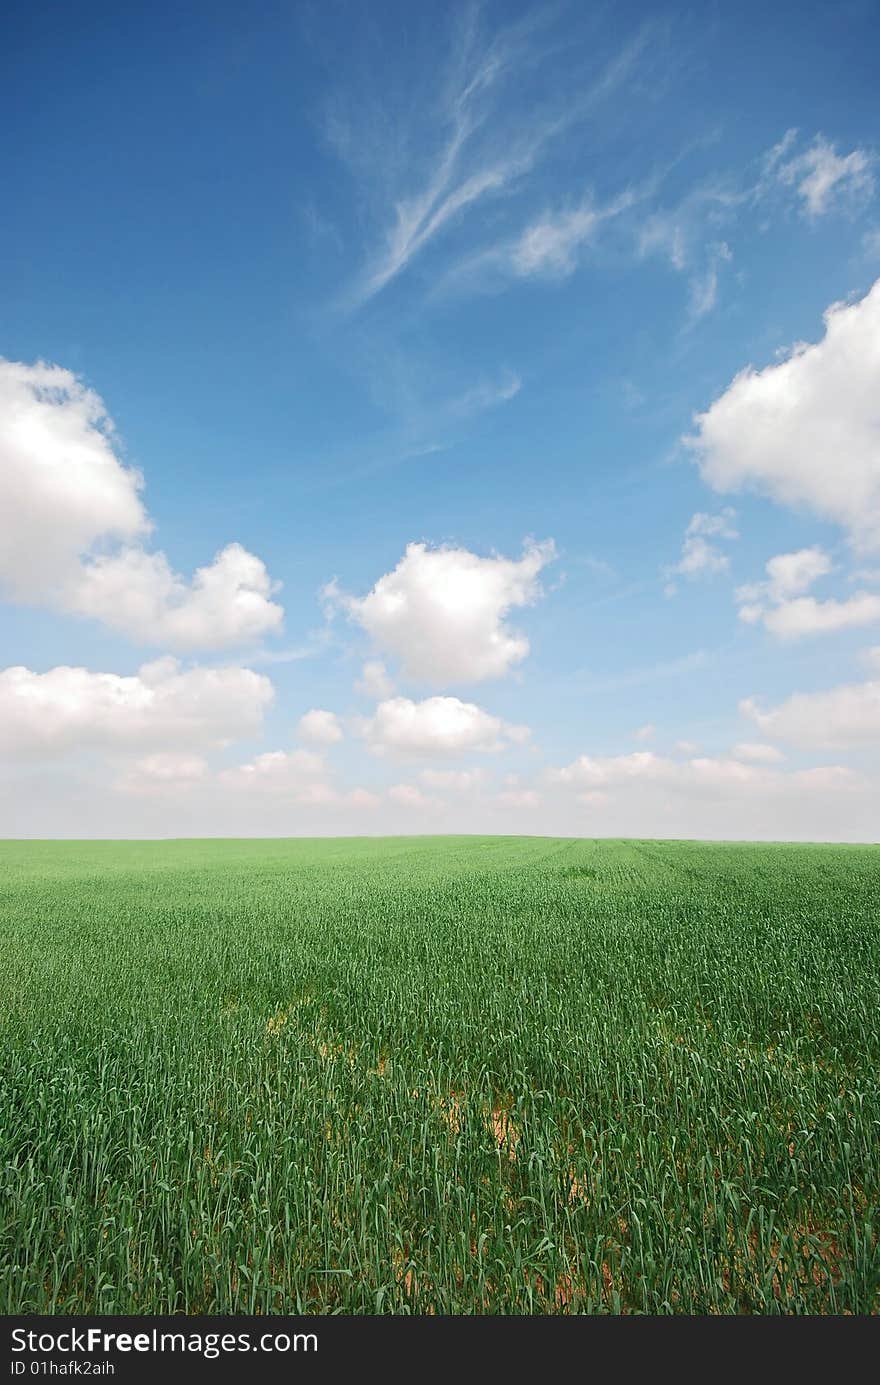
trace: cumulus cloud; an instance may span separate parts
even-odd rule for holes
[[[870,197],[874,189],[872,170],[875,161],[871,154],[861,149],[856,149],[846,155],[839,155],[834,144],[819,134],[807,150],[791,159],[778,161],[776,171],[779,181],[795,189],[801,200],[803,214],[813,220],[831,211],[845,208]]]
[[[765,743],[747,742],[741,742],[733,746],[731,753],[735,758],[756,763],[772,764],[780,762],[784,759],[783,753],[776,747]]]
[[[120,778],[115,787],[123,792],[136,794],[177,793],[194,787],[204,780],[208,771],[208,763],[204,757],[185,752],[161,752],[137,759]]]
[[[185,752],[177,753],[166,752],[145,757],[136,761],[133,768],[138,774],[146,778],[159,781],[193,781],[202,779],[207,771],[207,762],[204,757],[190,754]]]
[[[567,766],[546,773],[555,797],[567,800],[589,814],[590,832],[609,835],[777,838],[781,836],[819,839],[863,837],[874,828],[870,783],[845,765],[820,765],[807,770],[786,771],[764,759],[743,762],[741,745],[734,754],[674,760],[648,752],[610,757],[582,756]]]
[[[717,756],[696,756],[692,759],[676,760],[648,751],[637,751],[631,755],[578,756],[571,764],[549,772],[549,783],[569,785],[574,788],[607,791],[628,784],[652,784],[669,789],[705,789],[716,792],[724,792],[743,787],[772,787],[777,778],[760,763],[743,763],[743,746],[739,745],[733,755]],[[751,754],[744,757],[751,760],[767,760],[769,756],[756,756],[754,744],[749,746]]]
[[[67,369],[42,363],[30,365],[0,359],[0,580],[13,597],[25,598],[65,580],[76,567],[81,554],[102,538],[136,539],[151,527],[140,498],[141,475],[120,462],[114,449],[114,431],[100,398]]]
[[[527,728],[507,723],[476,705],[453,697],[437,697],[416,702],[404,697],[392,698],[379,704],[372,718],[362,720],[361,732],[373,753],[409,758],[456,756],[471,752],[490,753],[499,751],[512,743],[521,743],[530,735]]]
[[[535,790],[527,789],[505,789],[496,795],[496,801],[505,806],[520,809],[536,808],[540,803],[540,796]]]
[[[736,512],[730,507],[726,507],[716,514],[698,512],[693,515],[686,528],[679,562],[664,568],[667,579],[682,576],[690,580],[726,571],[729,567],[729,557],[719,549],[713,540],[737,540],[739,535],[734,523]],[[676,588],[673,581],[666,588],[666,595],[674,595]]]
[[[142,476],[119,459],[117,439],[102,400],[69,370],[40,363],[32,365],[0,360],[0,586],[12,600],[49,605],[93,618],[139,642],[189,650],[238,646],[281,627],[283,609],[269,599],[274,587],[262,562],[236,543],[227,546],[188,582],[175,573],[163,552],[147,552],[142,543],[152,527],[141,499]]]
[[[759,371],[747,366],[706,412],[696,415],[694,435],[687,439],[705,482],[722,494],[751,488],[780,503],[812,512],[845,528],[856,550],[880,551],[880,363],[880,279],[864,298],[854,302],[833,304],[825,313],[826,335],[816,344],[795,346],[786,360]]]
[[[400,806],[419,809],[432,808],[439,806],[440,802],[437,798],[426,794],[414,784],[400,783],[390,787],[387,792],[387,797],[394,803]]]
[[[321,755],[309,750],[265,752],[250,762],[224,771],[219,776],[221,783],[228,788],[242,791],[280,795],[301,802],[317,803],[334,799],[333,791],[326,781],[327,767]]]
[[[814,582],[832,570],[831,560],[821,548],[813,547],[774,557],[766,563],[767,580],[738,588],[736,594],[740,607],[740,619],[750,624],[762,623],[768,631],[780,638],[789,640],[861,626],[880,620],[880,596],[861,591],[842,601],[831,599],[822,601],[804,594]]]
[[[252,803],[287,804],[308,808],[345,810],[351,808],[366,812],[376,809],[380,801],[377,795],[361,787],[342,789],[333,784],[328,766],[320,753],[297,749],[292,751],[271,751],[258,755],[251,761],[222,771],[216,778],[223,789]]]
[[[807,636],[831,633],[846,629],[860,627],[880,621],[880,595],[860,592],[842,601],[832,599],[820,601],[813,597],[800,597],[755,615],[756,608],[744,607],[739,614],[746,620],[761,619],[768,630],[779,638],[791,640]]]
[[[552,542],[527,544],[520,559],[483,558],[465,549],[449,547],[430,548],[424,543],[410,543],[401,561],[362,598],[347,595],[332,582],[325,590],[326,599],[341,608],[370,635],[376,646],[400,658],[406,675],[418,681],[442,685],[480,681],[505,675],[526,657],[530,646],[525,636],[509,627],[505,620],[511,609],[528,606],[540,597],[539,573],[556,556]]]
[[[238,544],[231,544],[218,553],[210,565],[197,569],[190,583],[173,572],[164,553],[149,553],[140,548],[129,548],[115,555],[98,557],[82,565],[63,590],[62,603],[67,609],[96,619],[138,641],[183,650],[205,650],[240,645],[281,629],[283,609],[268,599],[275,587],[262,561]]]
[[[235,738],[258,730],[274,693],[269,679],[245,668],[182,669],[175,659],[168,657],[143,666],[132,676],[93,672],[81,667],[60,666],[41,674],[24,667],[12,667],[0,672],[0,751],[14,757],[52,756],[92,747],[108,748],[220,746]]]
[[[584,754],[568,765],[549,772],[550,782],[586,788],[600,788],[616,781],[636,778],[663,777],[675,772],[678,767],[676,763],[648,750],[625,755],[609,757],[592,757]]]
[[[314,744],[325,745],[337,743],[343,739],[343,731],[337,715],[331,711],[320,709],[311,709],[300,718],[297,730],[299,737]]]
[[[485,786],[486,774],[482,768],[461,770],[451,770],[425,769],[420,772],[419,778],[427,786],[434,789],[452,791],[458,793],[472,793],[480,791]]]
[[[737,592],[737,599],[744,602],[758,601],[765,597],[774,602],[779,603],[806,592],[814,582],[832,571],[832,564],[828,555],[818,545],[789,553],[773,556],[765,565],[766,581],[741,587]]]
[[[355,690],[365,696],[378,700],[390,696],[394,689],[394,685],[388,674],[384,663],[379,660],[368,660],[363,665],[360,679],[355,682]]]
[[[764,710],[753,697],[740,702],[740,710],[754,721],[766,736],[804,748],[844,750],[880,744],[880,682],[869,681],[864,683],[841,685],[828,690],[810,693],[796,693],[775,707]]]

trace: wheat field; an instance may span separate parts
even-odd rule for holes
[[[880,848],[450,837],[389,839],[0,844],[0,1133],[3,1145],[2,1310],[8,1313],[653,1313],[868,1313],[878,1311],[880,1166]]]

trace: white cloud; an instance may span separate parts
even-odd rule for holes
[[[707,411],[696,416],[696,433],[685,441],[693,450],[703,479],[715,490],[726,494],[749,487],[780,503],[809,510],[844,527],[857,550],[880,550],[880,354],[880,279],[863,299],[847,304],[834,304],[825,313],[826,333],[820,343],[796,346],[786,360],[759,371],[747,366]]]
[[[682,762],[644,752],[633,755],[602,757],[583,756],[566,767],[548,773],[546,777],[553,790],[552,801],[571,804],[570,811],[585,811],[591,835],[768,839],[869,839],[876,830],[872,783],[844,766],[826,765],[790,772],[769,763],[746,763],[734,756],[696,757]]]
[[[439,806],[440,801],[434,797],[425,794],[416,786],[404,783],[400,783],[390,787],[387,792],[387,797],[394,803],[400,806],[419,809],[432,808]]]
[[[507,371],[494,381],[483,381],[450,402],[447,407],[450,416],[466,417],[507,402],[515,398],[522,388],[522,382],[519,376],[512,372]]]
[[[496,260],[505,262],[504,266],[516,277],[566,278],[577,268],[581,248],[593,240],[604,222],[612,219],[632,207],[640,195],[632,190],[628,190],[603,207],[586,201],[577,207],[555,212],[547,212],[524,229],[514,242],[492,253]]]
[[[856,628],[880,621],[880,595],[860,591],[844,601],[830,600],[820,601],[813,597],[801,597],[781,604],[763,613],[761,617],[766,628],[772,633],[783,639],[795,639],[807,636],[831,633],[845,629]],[[753,607],[744,607],[749,614],[746,618],[750,620]]]
[[[880,646],[873,646],[866,649],[862,652],[862,659],[869,667],[875,668],[880,672]]]
[[[737,592],[737,600],[752,602],[766,597],[775,602],[781,602],[806,592],[815,581],[831,572],[833,566],[829,557],[820,547],[816,546],[774,556],[765,565],[767,581],[742,587]]]
[[[729,558],[709,539],[736,540],[740,536],[734,524],[736,512],[730,507],[725,507],[720,513],[712,514],[698,512],[693,515],[686,529],[679,563],[664,568],[664,573],[667,577],[682,576],[692,579],[725,571],[729,568]],[[676,589],[674,584],[666,588],[666,595],[674,595]]]
[[[540,274],[563,277],[573,272],[577,263],[577,251],[582,243],[592,237],[600,221],[600,216],[592,206],[584,206],[553,216],[549,214],[525,229],[510,253],[513,272],[522,277]]]
[[[339,605],[368,633],[376,645],[401,659],[405,673],[415,680],[442,685],[475,682],[504,675],[525,658],[529,648],[527,638],[504,623],[510,609],[530,605],[540,597],[539,573],[555,555],[552,542],[527,544],[519,561],[500,557],[482,558],[464,549],[448,547],[430,548],[424,543],[410,543],[396,569],[382,577],[364,598],[349,596],[332,584],[324,591],[330,602]]]
[[[311,709],[300,718],[297,730],[299,737],[314,744],[325,745],[337,743],[343,739],[343,731],[337,715],[331,711],[322,709]]]
[[[464,770],[449,770],[425,769],[421,771],[419,777],[424,784],[430,788],[461,793],[477,793],[485,786],[486,772],[480,768]]]
[[[739,538],[739,533],[735,526],[736,511],[730,507],[725,507],[720,512],[713,514],[698,512],[693,515],[686,531],[686,536],[700,535],[729,540],[735,540]]]
[[[135,676],[91,672],[83,668],[60,666],[41,674],[19,666],[0,671],[0,751],[12,756],[33,757],[59,754],[92,747],[117,748],[221,745],[258,729],[274,694],[268,678],[243,668],[194,669],[185,671],[170,657],[142,666]]]
[[[753,786],[764,781],[762,777],[766,771],[731,757],[696,757],[689,761],[685,767],[686,776],[695,783],[713,789],[727,790],[735,786]]]
[[[841,790],[850,793],[865,786],[865,782],[857,772],[846,766],[819,766],[799,771],[791,775],[791,781],[798,788],[808,793],[835,792]],[[873,794],[873,786],[869,786],[869,792]]]
[[[362,720],[361,731],[370,749],[379,754],[389,753],[401,757],[457,756],[474,751],[484,753],[498,752],[510,743],[522,743],[529,735],[527,728],[506,723],[477,706],[454,697],[431,697],[418,703],[404,697],[395,697],[379,704],[372,718]]]
[[[226,546],[207,567],[198,568],[190,584],[173,572],[163,552],[147,552],[141,542],[152,526],[140,498],[141,475],[118,460],[114,432],[101,399],[70,371],[40,363],[32,366],[0,360],[0,585],[13,600],[38,603],[91,617],[137,641],[183,650],[218,648],[244,644],[281,627],[283,609],[268,599],[274,587],[262,562],[236,543]]]
[[[681,575],[693,577],[699,574],[723,572],[729,568],[729,558],[699,535],[685,539],[681,560],[671,570]]]
[[[227,788],[241,791],[277,795],[299,802],[316,804],[335,801],[335,793],[326,781],[327,767],[321,755],[310,751],[296,750],[290,752],[276,751],[263,753],[250,762],[224,771],[219,776],[220,783]]]
[[[699,753],[700,747],[698,743],[687,739],[676,741],[675,749],[681,753],[689,756],[693,756]]]
[[[676,272],[688,274],[688,324],[692,326],[713,310],[717,303],[722,267],[732,261],[733,253],[727,241],[717,239],[718,228],[725,222],[733,219],[744,199],[727,178],[715,178],[694,188],[674,208],[653,211],[638,229],[636,237],[636,252],[639,257],[659,256]]]
[[[484,290],[513,279],[542,278],[546,280],[562,280],[575,273],[585,247],[594,243],[604,225],[627,211],[646,195],[644,190],[627,189],[605,205],[596,205],[587,199],[578,207],[546,211],[516,235],[463,258],[446,277],[444,282],[453,284],[465,282]]]
[[[713,310],[717,301],[720,270],[722,264],[730,262],[733,257],[732,252],[726,242],[719,242],[712,246],[708,252],[706,265],[702,271],[691,278],[689,301],[689,315],[692,323],[697,321]]]
[[[355,683],[355,690],[365,696],[378,700],[390,696],[394,689],[394,684],[388,675],[384,663],[379,660],[368,660],[363,665],[360,679]]]
[[[607,757],[581,756],[567,766],[547,772],[548,783],[608,796],[621,790],[651,792],[689,796],[743,794],[756,797],[784,792],[803,784],[805,773],[813,777],[805,782],[816,786],[822,777],[841,785],[852,785],[859,777],[843,766],[820,766],[808,771],[783,772],[770,766],[784,758],[773,747],[741,742],[730,755],[715,757],[694,757],[685,761],[675,760],[649,752]]]
[[[795,188],[802,201],[804,215],[812,219],[870,197],[875,189],[871,170],[875,161],[871,154],[858,148],[847,155],[838,155],[834,144],[818,134],[808,150],[788,161],[778,163],[777,176],[783,184]]]
[[[207,761],[202,757],[183,752],[179,753],[167,752],[145,757],[136,761],[133,767],[136,772],[146,778],[162,781],[202,780],[207,771]]]
[[[676,763],[659,756],[649,750],[611,757],[592,757],[584,754],[567,766],[549,772],[551,782],[587,788],[602,788],[607,785],[621,780],[666,777],[677,769]]]
[[[778,763],[784,759],[783,753],[776,747],[765,743],[745,742],[740,742],[733,747],[731,753],[736,758],[755,763],[771,764]]]
[[[379,292],[406,267],[409,263],[447,223],[461,215],[469,206],[490,195],[497,195],[508,184],[528,171],[534,162],[534,151],[525,147],[521,153],[481,168],[451,187],[449,175],[456,151],[451,143],[428,186],[422,194],[395,206],[396,221],[388,236],[385,250],[377,262],[367,274],[361,294],[366,299]]]
[[[82,565],[63,593],[62,602],[67,609],[96,619],[138,641],[184,650],[204,650],[245,644],[280,629],[284,610],[268,599],[274,586],[262,561],[237,544],[230,544],[216,555],[211,565],[197,569],[190,584],[172,571],[164,554],[131,547],[116,555],[98,557]]]
[[[638,237],[638,252],[641,257],[658,254],[667,259],[672,268],[679,272],[683,271],[689,262],[690,254],[689,247],[690,231],[681,213],[677,216],[669,213],[655,212],[648,218],[640,229]]]
[[[639,32],[589,85],[552,102],[553,109],[530,104],[516,120],[507,108],[502,122],[496,107],[497,96],[519,68],[534,65],[537,53],[526,37],[528,28],[545,22],[546,15],[504,29],[487,42],[479,41],[473,11],[469,12],[456,46],[457,60],[438,93],[420,88],[408,104],[415,128],[426,115],[430,116],[420,140],[413,142],[413,130],[395,120],[396,137],[389,147],[386,115],[377,121],[367,118],[370,99],[363,100],[347,120],[337,112],[329,132],[341,155],[372,183],[385,182],[390,208],[382,206],[389,223],[383,245],[362,276],[354,301],[362,301],[382,291],[440,236],[478,206],[509,191],[536,167],[546,146],[596,103],[607,99],[626,80],[644,48],[646,29]],[[442,58],[434,57],[433,70],[443,71]],[[443,33],[438,34],[438,47],[443,47]]]
[[[121,777],[116,786],[121,792],[136,794],[177,793],[191,789],[203,781],[208,771],[208,764],[204,757],[185,752],[161,752],[138,759]]]
[[[122,465],[115,452],[113,430],[101,399],[69,370],[41,363],[30,365],[0,359],[0,581],[13,597],[24,599],[64,582],[77,567],[80,556],[102,538],[137,539],[151,527],[140,498],[141,474]]]
[[[496,795],[496,801],[502,805],[519,809],[527,809],[537,807],[541,801],[537,791],[526,789],[519,790],[509,789],[503,791]]]
[[[778,178],[779,167],[785,157],[797,142],[799,131],[795,128],[789,128],[780,139],[763,157],[761,161],[761,175],[757,185],[753,190],[753,195],[761,194],[767,191],[768,185]]]
[[[653,738],[656,733],[656,725],[648,723],[638,728],[634,733],[635,739],[641,742],[645,742]]]
[[[443,230],[484,199],[497,195],[531,169],[541,148],[554,131],[553,126],[534,126],[528,133],[509,134],[504,146],[490,144],[479,138],[488,118],[492,94],[509,74],[517,58],[516,47],[502,34],[486,47],[478,48],[472,33],[467,36],[460,65],[438,106],[442,127],[433,133],[437,148],[418,168],[410,170],[410,190],[393,198],[393,220],[386,234],[385,244],[364,274],[357,297],[363,301],[380,292],[411,263]],[[363,111],[358,112],[359,125],[336,122],[334,133],[338,150],[351,162],[357,162],[372,132],[363,128]],[[383,164],[392,166],[386,149]]]
[[[880,597],[861,591],[844,601],[831,599],[823,601],[802,594],[817,580],[832,571],[832,561],[820,547],[813,547],[774,557],[766,563],[767,580],[738,588],[736,594],[740,607],[740,619],[750,624],[762,623],[771,633],[782,639],[795,639],[864,625],[880,620]]]
[[[796,693],[774,708],[763,710],[753,697],[740,702],[740,711],[753,719],[766,736],[804,748],[843,750],[880,744],[880,682],[869,681],[863,683],[838,686],[829,690],[812,693]]]

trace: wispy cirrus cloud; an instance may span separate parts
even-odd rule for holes
[[[811,221],[833,210],[845,209],[872,196],[875,186],[873,172],[876,160],[870,151],[858,147],[846,155],[838,154],[836,145],[820,134],[806,150],[788,160],[781,160],[775,167],[776,176],[785,186],[794,188],[801,201],[801,213]],[[789,131],[786,137],[790,148],[795,132]]]
[[[490,246],[481,248],[459,259],[444,276],[440,286],[444,290],[477,286],[483,291],[501,288],[513,281],[538,280],[565,280],[578,269],[586,252],[597,240],[609,222],[619,218],[648,196],[653,183],[627,189],[603,204],[587,193],[577,204],[546,209],[513,234]]]
[[[506,88],[544,63],[556,50],[538,33],[552,22],[552,11],[541,12],[486,36],[476,7],[471,9],[454,26],[440,77],[428,73],[417,98],[409,97],[401,120],[392,120],[389,103],[370,101],[354,115],[335,106],[325,124],[325,135],[376,203],[385,228],[378,246],[370,256],[347,297],[348,306],[357,306],[380,294],[442,233],[483,204],[513,191],[539,164],[550,143],[613,94],[630,78],[648,43],[650,25],[643,26],[597,71],[571,91],[559,90],[529,102],[518,89],[516,107],[504,102]],[[558,225],[527,231],[518,255],[527,272],[533,258],[547,263],[569,257],[574,244],[588,234],[591,214],[586,207],[565,214]]]
[[[517,396],[522,388],[522,380],[514,371],[504,371],[495,379],[482,380],[458,396],[448,401],[446,410],[452,417],[466,417],[508,402]]]
[[[717,307],[723,267],[735,258],[729,241],[718,236],[723,227],[727,236],[740,227],[745,215],[760,206],[794,204],[808,220],[853,209],[868,202],[874,194],[876,157],[869,149],[857,148],[846,154],[838,154],[836,144],[818,133],[806,147],[798,148],[799,132],[791,128],[768,150],[744,169],[720,171],[695,184],[674,205],[654,205],[635,231],[638,258],[661,257],[676,272],[688,276],[688,326],[693,326]]]

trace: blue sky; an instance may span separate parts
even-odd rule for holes
[[[877,8],[872,4],[727,5],[329,4],[78,7],[52,17],[15,5],[1,69],[8,112],[0,143],[8,205],[0,230],[0,721],[7,793],[0,830],[9,835],[488,831],[697,836],[874,838],[880,721],[880,329],[880,103],[876,100]]]

